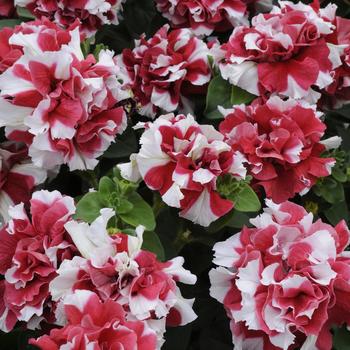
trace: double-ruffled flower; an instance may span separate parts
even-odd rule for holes
[[[140,140],[141,148],[138,154],[131,155],[131,163],[119,165],[123,177],[135,181],[141,176],[150,189],[159,191],[164,202],[170,206],[182,209],[179,215],[203,226],[208,226],[211,222],[228,213],[235,205],[232,201],[222,198],[217,191],[217,180],[220,176],[229,175],[238,180],[244,179],[247,171],[243,165],[244,158],[241,153],[232,150],[229,144],[224,141],[224,136],[212,126],[198,124],[191,115],[178,115],[171,114],[161,116],[152,123],[145,123],[146,129]]]
[[[40,22],[33,22],[29,30],[23,24],[23,30],[16,32],[9,38],[9,43],[25,53],[17,59],[0,76],[0,125],[5,127],[6,135],[9,139],[26,143],[29,149],[29,154],[36,166],[51,170],[62,164],[68,164],[71,170],[80,169],[93,169],[98,163],[97,159],[126,127],[126,113],[118,103],[130,95],[122,89],[117,78],[118,69],[113,59],[113,52],[102,50],[97,61],[91,54],[85,59],[80,48],[80,36],[78,27],[69,32],[64,32]]]
[[[226,119],[220,123],[219,129],[225,136],[225,141],[232,146],[233,150],[239,151],[244,155],[248,162],[249,175],[253,177],[255,185],[263,187],[268,198],[272,198],[275,202],[279,203],[293,197],[297,194],[304,194],[315,184],[318,178],[330,175],[332,166],[336,163],[334,159],[322,157],[322,153],[326,150],[326,146],[320,141],[325,132],[326,126],[320,119],[321,113],[317,112],[315,107],[295,100],[284,101],[276,96],[271,98],[265,103],[260,99],[256,100],[249,106],[236,106],[231,109],[221,109]]]
[[[334,69],[331,73],[333,78],[333,82],[321,91],[322,95],[319,104],[322,109],[335,109],[341,107],[350,101],[350,20],[340,17],[336,17],[334,21],[335,31],[327,37],[328,45],[332,45],[339,49],[341,61],[342,64]]]
[[[170,21],[173,27],[178,28],[191,28],[196,35],[209,35],[214,31],[225,31],[233,28],[235,25],[248,23],[248,14],[247,5],[248,1],[244,0],[221,0],[217,1],[211,0],[156,0],[156,5],[159,12]]]
[[[9,209],[10,222],[0,232],[0,273],[6,278],[0,282],[1,295],[0,306],[0,329],[4,331],[10,331],[18,321],[25,321],[30,329],[36,328],[45,317],[50,317],[53,313],[48,307],[50,302],[49,283],[57,275],[56,270],[61,262],[75,254],[76,249],[64,227],[65,223],[70,220],[75,211],[74,201],[71,197],[63,196],[58,192],[41,191],[34,193],[30,202],[30,214],[25,210],[23,202]]]
[[[350,233],[343,220],[335,228],[319,220],[313,223],[313,215],[300,206],[290,202],[285,202],[279,205],[267,200],[267,207],[261,215],[251,220],[252,228],[244,227],[241,232],[214,246],[215,255],[214,263],[219,266],[210,272],[211,286],[210,294],[224,305],[231,322],[231,328],[235,349],[293,349],[305,343],[302,349],[330,350],[332,346],[332,335],[330,331],[332,326],[350,322],[350,310],[348,301],[350,265],[350,255],[344,251],[349,243]]]
[[[60,0],[56,1],[34,0],[15,0],[14,3],[19,6],[26,7],[38,18],[46,17],[47,18],[61,27],[67,29],[78,19],[80,23],[80,29],[82,34],[89,37],[94,35],[99,28],[106,24],[119,24],[118,15],[119,11],[122,9],[122,5],[125,0],[86,0],[74,1]]]
[[[316,91],[330,85],[333,81],[332,71],[341,64],[340,56],[341,52],[340,47],[328,44],[326,39],[335,29],[333,22],[335,18],[336,5],[329,4],[325,9],[320,9],[316,1],[310,5],[300,3],[294,4],[288,1],[280,1],[279,7],[274,7],[270,14],[260,14],[252,18],[252,27],[244,26],[236,27],[227,43],[223,44],[221,48],[215,55],[223,78],[240,87],[254,94],[263,96],[277,93],[281,95],[298,99],[304,98],[314,103],[320,97],[320,93]]]
[[[184,259],[180,257],[164,262],[160,262],[153,253],[141,249],[143,228],[139,226],[137,230],[138,237],[117,233],[110,236],[107,230],[107,223],[114,214],[112,209],[101,209],[101,215],[90,225],[74,221],[68,222],[65,227],[76,246],[80,254],[72,259],[63,261],[57,272],[58,276],[50,283],[50,292],[53,301],[58,303],[56,315],[58,324],[66,324],[65,316],[61,311],[67,297],[81,290],[88,290],[96,293],[103,302],[114,301],[119,303],[125,311],[128,320],[139,320],[146,321],[149,326],[156,331],[159,339],[159,345],[163,342],[162,338],[165,331],[165,325],[172,326],[184,325],[194,320],[196,315],[192,309],[193,300],[183,298],[176,282],[191,284],[196,283],[196,276],[183,268]]]
[[[67,319],[67,325],[59,329],[53,329],[50,333],[30,342],[42,350],[61,349],[66,348],[72,350],[90,349],[93,350],[110,349],[141,350],[153,350],[157,349],[157,337],[155,332],[147,326],[146,322],[138,321],[128,321],[125,317],[125,312],[120,304],[110,299],[103,302],[93,292],[86,290],[79,290],[72,295],[66,298],[64,304],[64,309]]]
[[[131,88],[137,103],[140,105],[141,114],[154,117],[159,110],[170,112],[174,111],[179,107],[187,108],[190,103],[186,97],[192,93],[197,93],[199,89],[205,91],[202,87],[208,83],[211,77],[211,71],[208,58],[209,50],[206,44],[201,40],[195,37],[189,29],[181,29],[169,31],[169,26],[165,25],[151,38],[148,40],[143,36],[136,43],[136,47],[132,50],[128,49],[124,49],[122,53],[118,58],[118,64],[121,68],[125,77],[126,85]]]

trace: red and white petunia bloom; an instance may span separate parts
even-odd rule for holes
[[[341,59],[342,65],[341,65],[332,71],[333,82],[321,91],[322,95],[319,105],[324,109],[334,109],[339,108],[350,101],[350,20],[340,17],[336,17],[334,24],[336,28],[335,31],[326,38],[329,45],[333,45],[337,48],[338,47],[341,53]]]
[[[316,182],[318,178],[330,175],[332,166],[336,163],[333,158],[324,158],[320,155],[326,150],[327,142],[321,140],[327,126],[320,120],[321,113],[315,111],[315,107],[292,99],[285,101],[274,95],[265,104],[261,99],[257,99],[249,106],[242,105],[235,106],[231,109],[220,109],[226,119],[220,123],[219,129],[225,136],[225,141],[232,146],[232,149],[241,152],[248,161],[248,172],[253,178],[253,184],[263,187],[268,198],[278,203],[282,202],[299,194],[305,194]]]
[[[51,41],[51,34],[41,38],[31,34],[16,33],[10,38],[11,42],[22,46],[25,53],[13,65],[0,75],[0,125],[5,127],[8,139],[27,143],[30,155],[35,165],[47,169],[53,169],[62,164],[67,164],[71,170],[80,169],[93,169],[98,163],[97,159],[109,146],[118,134],[123,132],[127,123],[125,110],[118,103],[129,96],[128,91],[123,91],[117,78],[118,69],[113,59],[113,52],[106,50],[100,52],[98,61],[91,55],[84,59],[80,46],[80,36],[77,28],[70,32],[70,42],[60,47],[60,42]],[[67,34],[62,40],[67,39]]]
[[[78,19],[80,23],[80,30],[82,34],[88,37],[93,36],[100,27],[105,24],[119,24],[118,15],[122,8],[122,5],[125,0],[84,0],[74,1],[60,0],[56,1],[34,0],[14,0],[15,5],[22,7],[26,7],[38,18],[46,17],[51,21],[66,29],[68,28]]]
[[[25,52],[33,54],[40,53],[47,51],[58,51],[65,45],[78,44],[77,32],[72,31],[78,26],[78,22],[74,22],[69,30],[65,30],[43,17],[42,19],[28,22],[24,22],[12,28],[6,27],[0,30],[0,73],[4,72],[7,68],[11,67]]]
[[[121,305],[111,299],[102,302],[96,294],[87,290],[77,290],[75,293],[65,298],[64,303],[64,310],[67,320],[67,324],[62,328],[55,329],[51,330],[49,335],[45,335],[35,340],[31,338],[30,343],[42,350],[64,349],[75,350],[89,349],[93,350],[108,349],[139,350],[153,350],[157,349],[157,337],[154,331],[148,327],[146,322],[138,321],[128,321],[125,317],[125,312]]]
[[[141,249],[143,230],[142,226],[136,229],[137,237],[119,233],[110,236],[107,230],[107,224],[110,218],[115,215],[112,209],[101,209],[101,215],[91,225],[81,222],[71,221],[64,225],[81,255],[76,256],[71,260],[65,260],[57,271],[58,276],[50,282],[50,291],[53,301],[58,303],[56,315],[57,323],[64,324],[64,316],[61,311],[66,296],[82,289],[90,290],[96,293],[102,301],[113,300],[123,306],[129,320],[146,320],[150,327],[155,327],[161,343],[166,324],[172,326],[184,325],[194,320],[197,316],[192,309],[193,300],[183,298],[176,282],[191,284],[196,283],[196,276],[183,268],[184,258],[178,257],[166,262],[160,262],[153,253]]]
[[[223,303],[231,322],[231,328],[235,349],[290,350],[296,348],[322,350],[332,350],[331,326],[335,325],[350,324],[350,309],[348,301],[350,266],[350,255],[344,251],[349,243],[350,233],[344,220],[334,227],[319,220],[313,223],[313,215],[300,206],[290,202],[285,202],[278,205],[267,199],[264,213],[251,220],[252,228],[244,227],[241,232],[214,246],[215,255],[214,262],[218,267],[210,271],[211,288],[210,292],[212,297]]]
[[[159,109],[169,112],[175,111],[180,105],[185,108],[189,101],[185,98],[189,94],[194,93],[205,91],[204,87],[209,81],[211,77],[211,70],[208,58],[209,50],[206,44],[201,40],[195,37],[193,33],[188,29],[182,29],[174,30],[169,32],[169,26],[165,25],[151,38],[148,40],[143,36],[136,43],[136,47],[132,50],[128,49],[124,49],[121,55],[118,56],[118,63],[127,79],[127,85],[132,89],[135,99],[140,106],[141,114],[152,117],[154,117]]]
[[[241,24],[248,24],[246,0],[221,0],[217,1],[211,0],[174,0],[156,0],[156,5],[159,12],[170,21],[173,27],[178,28],[191,28],[196,35],[209,35],[214,31],[225,31],[231,29],[236,25]]]
[[[7,222],[9,218],[8,211],[11,206],[21,203],[27,203],[35,186],[45,181],[46,177],[46,171],[33,165],[28,156],[28,150],[25,145],[12,142],[5,142],[0,145],[0,212],[2,224]]]
[[[228,174],[238,180],[245,178],[246,170],[243,164],[245,160],[240,152],[232,151],[231,147],[224,140],[224,136],[211,125],[199,125],[191,115],[178,115],[170,114],[161,116],[152,123],[146,123],[146,128],[140,140],[141,148],[138,154],[131,155],[131,163],[119,165],[122,176],[132,181],[136,180],[140,175],[150,189],[159,191],[164,202],[172,207],[181,208],[180,216],[190,220],[203,226],[207,226],[212,222],[229,212],[235,204],[221,197],[216,190],[217,179],[221,176]]]
[[[317,2],[307,5],[302,3],[294,4],[288,1],[282,1],[268,14],[260,14],[252,18],[252,27],[244,26],[236,27],[227,43],[223,44],[220,50],[216,50],[215,56],[223,78],[253,94],[263,96],[277,93],[281,95],[297,99],[305,98],[312,102],[316,102],[320,95],[315,89],[321,89],[330,85],[333,81],[332,70],[341,65],[340,54],[340,48],[336,46],[327,44],[326,37],[333,32],[335,27],[332,23],[335,17],[336,6],[331,4],[321,10]]]
[[[6,227],[0,231],[0,273],[6,278],[1,281],[0,320],[0,329],[4,331],[10,331],[18,321],[26,321],[29,328],[36,328],[45,317],[44,313],[50,299],[49,290],[49,283],[56,275],[56,269],[63,260],[75,254],[76,250],[64,227],[65,223],[70,220],[75,211],[74,201],[71,197],[63,196],[57,191],[51,192],[42,190],[34,193],[30,202],[30,217],[27,213],[22,203],[10,208],[9,213],[11,219]]]

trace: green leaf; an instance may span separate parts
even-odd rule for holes
[[[22,22],[22,20],[18,19],[2,19],[4,20],[0,20],[0,29],[2,29],[6,27],[10,27],[11,28],[17,26],[15,25],[20,25]]]
[[[336,165],[332,170],[332,176],[338,181],[342,183],[346,182],[348,177],[347,176],[343,169],[339,168]]]
[[[90,192],[85,195],[82,198],[77,204],[76,208],[77,208],[75,216],[77,219],[81,219],[89,223],[95,220],[100,214],[100,209],[105,208],[103,207],[108,207],[107,203],[102,199],[99,192]]]
[[[101,178],[99,182],[99,191],[101,195],[101,197],[105,200],[107,200],[111,194],[112,193],[116,191],[116,185],[114,181],[108,177],[105,176]]]
[[[218,119],[223,118],[222,114],[218,110],[218,106],[221,106],[225,108],[228,108],[232,106],[231,99],[231,89],[232,87],[229,82],[225,80],[220,76],[215,76],[209,84],[208,89],[206,100],[206,105],[205,116],[209,119]]]
[[[126,214],[132,211],[134,207],[134,205],[128,200],[124,198],[120,198],[119,201],[118,205],[115,208],[115,209],[119,216],[121,214]]]
[[[228,222],[230,221],[234,214],[234,210],[231,210],[230,212],[225,215],[221,217],[217,220],[211,223],[206,229],[209,233],[214,233],[219,231],[226,226],[228,226]]]
[[[132,129],[133,128],[128,128],[122,135],[117,137],[116,142],[111,145],[108,149],[103,155],[104,158],[113,159],[120,158],[124,158],[128,157],[133,153],[137,152],[138,148],[138,143],[136,138],[135,133]]]
[[[330,176],[328,177],[323,179],[315,186],[314,186],[313,190],[315,194],[321,197],[328,202],[332,204],[336,204],[335,203],[344,201],[345,197],[343,185]]]
[[[19,17],[21,17],[25,19],[29,19],[31,20],[35,19],[35,17],[27,8],[18,6],[16,7],[16,11]]]
[[[333,345],[335,350],[349,350],[350,346],[350,333],[344,326],[343,328],[335,329],[334,330]]]
[[[99,56],[101,51],[103,50],[107,50],[108,48],[109,47],[103,44],[97,44],[94,49],[93,54],[97,61],[98,59],[99,61]]]
[[[205,114],[206,118],[211,119],[219,119],[223,118],[222,114],[218,110],[218,106],[221,106],[225,108],[229,108],[237,104],[248,103],[252,101],[256,96],[236,86],[231,85],[228,81],[224,80],[219,74],[218,76],[214,77],[209,84],[208,89],[206,100],[206,107]]]
[[[84,57],[86,57],[90,54],[91,46],[91,40],[89,39],[85,39],[87,40],[82,41],[80,45],[81,49],[82,52]]]
[[[165,254],[164,249],[160,240],[157,234],[153,232],[145,232],[143,236],[143,242],[142,249],[143,249],[147,250],[156,254],[159,260],[164,261],[165,259]]]
[[[334,204],[328,209],[324,211],[324,213],[327,219],[331,224],[335,226],[336,225],[343,219],[344,219],[349,222],[349,211],[347,205],[347,204],[344,200],[343,202],[339,202]]]
[[[256,96],[241,88],[237,86],[232,86],[231,91],[231,97],[230,99],[231,105],[245,104],[249,103],[257,97],[258,96]]]
[[[249,224],[250,217],[246,214],[235,210],[233,210],[233,215],[227,223],[227,226],[234,228],[236,228],[241,229],[244,225],[248,226]]]
[[[234,209],[235,209],[242,212],[255,212],[260,210],[261,209],[261,205],[260,201],[258,197],[254,191],[248,184],[244,184],[240,190],[228,199],[233,200],[234,204]]]
[[[142,225],[149,231],[153,231],[156,225],[154,215],[152,209],[148,204],[138,193],[134,192],[126,199],[133,204],[133,208],[130,212],[124,213],[117,213],[123,221],[132,226],[137,227],[138,225]]]

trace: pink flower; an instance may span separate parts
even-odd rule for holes
[[[248,161],[249,174],[253,177],[255,184],[263,187],[268,198],[272,198],[275,202],[280,203],[294,196],[298,193],[305,193],[314,185],[318,178],[330,175],[332,166],[336,163],[334,159],[319,157],[326,148],[320,141],[326,128],[325,124],[321,121],[319,113],[313,108],[303,103],[292,100],[284,101],[275,96],[271,98],[265,103],[257,99],[251,106],[236,106],[231,109],[220,109],[226,118],[221,123],[219,129],[225,136],[226,142],[231,145],[233,149],[241,152]]]
[[[159,191],[164,202],[173,207],[182,209],[179,215],[203,226],[207,226],[213,221],[224,215],[232,209],[234,205],[231,201],[221,198],[216,189],[217,179],[222,175],[228,174],[239,180],[245,178],[246,170],[243,164],[244,158],[241,153],[232,151],[231,147],[223,141],[224,137],[210,125],[199,125],[191,115],[176,115],[170,114],[161,116],[152,123],[147,123],[145,131],[140,140],[141,148],[138,154],[131,156],[131,163],[125,165],[119,165],[122,175],[128,179],[135,181],[139,173],[149,188]]]
[[[28,156],[28,150],[25,145],[12,142],[5,142],[0,145],[0,194],[0,214],[5,222],[9,219],[8,210],[10,206],[21,203],[22,202],[27,203],[31,197],[31,193],[35,186],[45,181],[46,177],[46,171],[33,165]]]
[[[76,21],[69,30],[70,31],[64,30],[48,20],[44,18],[43,19],[29,22],[24,22],[14,28],[5,27],[0,32],[0,74],[10,67],[23,55],[24,51],[35,52],[37,53],[47,51],[59,51],[63,45],[69,44],[73,39],[71,31],[79,24]]]
[[[113,52],[101,50],[98,61],[90,54],[85,60],[81,51],[78,28],[68,33],[57,32],[48,28],[37,33],[17,33],[11,37],[11,42],[22,45],[25,53],[9,68],[0,77],[0,125],[5,127],[6,134],[9,139],[28,143],[29,152],[34,164],[45,169],[53,169],[62,164],[68,164],[71,170],[80,169],[93,169],[98,163],[97,159],[109,146],[117,134],[122,133],[126,127],[126,115],[123,108],[117,104],[130,95],[122,90],[116,76],[119,71],[113,60]],[[61,45],[69,40],[68,44]]]
[[[86,223],[68,222],[65,226],[81,255],[75,257],[71,260],[66,260],[62,263],[57,272],[58,276],[50,283],[50,291],[53,300],[60,305],[67,295],[74,293],[78,290],[90,290],[97,294],[102,301],[113,300],[121,304],[128,315],[128,319],[146,320],[152,328],[156,325],[160,340],[165,329],[165,322],[169,325],[184,325],[194,320],[196,316],[192,309],[193,300],[184,299],[178,287],[177,282],[192,284],[196,282],[196,277],[182,267],[184,262],[183,258],[178,257],[164,263],[157,260],[155,255],[147,251],[141,250],[143,228],[137,228],[138,237],[128,236],[121,233],[110,236],[106,229],[108,221],[115,213],[110,209],[101,209],[101,215],[90,226]],[[56,314],[58,322],[62,323],[58,305]]]
[[[225,31],[232,28],[238,24],[248,24],[246,1],[238,0],[223,0],[219,1],[209,0],[189,0],[191,1],[184,0],[156,0],[157,9],[162,13],[162,15],[170,21],[173,27],[178,28],[191,28],[196,35],[209,35],[214,31]]]
[[[10,37],[14,34],[14,30],[11,28],[6,27],[1,30],[0,31],[0,74],[4,71],[9,67],[23,55],[23,50],[19,47],[10,44],[9,41]]]
[[[0,3],[0,16],[3,17],[11,17],[15,11],[14,2],[13,0],[2,0]]]
[[[327,42],[331,45],[338,47],[341,53],[341,65],[334,69],[331,73],[333,77],[333,82],[321,91],[322,95],[319,105],[323,108],[335,109],[340,107],[344,104],[349,102],[350,98],[350,20],[337,16],[334,22],[336,29],[334,32],[327,37]]]
[[[46,17],[51,21],[66,29],[70,27],[77,19],[81,22],[80,27],[81,32],[86,36],[90,37],[94,35],[97,30],[104,24],[118,24],[118,13],[122,7],[122,3],[126,0],[82,0],[78,1],[60,0],[56,1],[34,0],[15,0],[15,4],[22,7],[27,7],[37,18]]]
[[[155,332],[150,329],[145,322],[139,321],[127,321],[125,317],[125,313],[121,305],[111,299],[101,302],[97,295],[92,292],[85,290],[79,290],[74,294],[66,298],[64,302],[64,309],[67,319],[67,323],[62,329],[52,329],[49,335],[45,335],[36,340],[31,339],[30,343],[37,346],[42,350],[48,350],[68,348],[72,350],[92,349],[97,350],[101,349],[148,350],[155,350],[157,347],[157,340]]]
[[[140,41],[136,41],[136,47],[132,50],[128,49],[124,49],[122,54],[118,58],[118,63],[123,69],[125,75],[130,80],[126,83],[132,90],[135,96],[136,100],[141,106],[141,113],[153,118],[159,109],[169,112],[174,111],[179,105],[189,103],[184,98],[187,94],[195,91],[195,88],[202,87],[208,83],[211,77],[211,72],[208,57],[209,51],[207,45],[201,40],[197,38],[187,29],[180,29],[169,32],[169,26],[165,25],[150,39],[146,40],[144,36],[141,37]]]
[[[44,317],[44,311],[49,300],[49,283],[56,275],[56,269],[63,260],[72,256],[76,250],[63,225],[70,220],[75,211],[74,200],[70,197],[64,197],[58,192],[40,191],[34,193],[30,202],[30,218],[26,213],[23,203],[10,208],[9,213],[11,219],[6,227],[0,231],[0,273],[6,276],[0,287],[3,291],[0,303],[0,328],[4,331],[10,331],[17,321],[28,321],[28,327],[36,327]]]
[[[220,266],[210,271],[211,287],[211,295],[223,304],[232,321],[231,326],[234,345],[239,349],[245,349],[254,344],[255,348],[264,349],[293,349],[301,346],[305,340],[304,348],[310,348],[322,350],[331,350],[332,344],[330,329],[332,325],[350,322],[350,304],[346,301],[349,289],[350,257],[344,250],[349,243],[350,233],[344,221],[333,227],[319,220],[313,223],[313,215],[305,211],[303,207],[290,202],[285,202],[278,205],[267,199],[267,207],[261,215],[250,221],[254,228],[244,227],[240,233],[214,245],[215,256],[214,263]]]
[[[336,6],[330,4],[324,9],[320,9],[316,2],[311,5],[306,5],[302,3],[294,4],[288,1],[280,1],[280,8],[274,7],[270,14],[259,14],[252,19],[252,27],[244,26],[235,28],[228,42],[222,46],[221,53],[215,54],[223,78],[240,87],[256,95],[263,95],[276,93],[297,99],[306,98],[313,102],[317,101],[320,95],[313,88],[324,88],[333,83],[332,70],[341,64],[337,48],[327,44],[325,37],[332,33],[334,29],[332,22],[335,16]]]

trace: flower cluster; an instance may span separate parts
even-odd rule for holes
[[[298,193],[302,194],[308,191],[315,183],[318,178],[330,175],[332,166],[336,163],[334,159],[321,157],[325,147],[320,141],[326,128],[325,124],[320,119],[320,113],[316,112],[314,108],[294,100],[284,101],[276,96],[270,98],[265,104],[260,100],[256,100],[249,106],[242,105],[229,109],[220,109],[226,118],[220,124],[219,130],[225,135],[225,141],[232,146],[232,149],[241,152],[246,158],[248,162],[249,175],[253,177],[255,184],[263,187],[268,198],[272,198],[274,202],[280,203],[293,197]]]
[[[60,51],[63,45],[68,45],[73,39],[73,35],[72,31],[78,26],[78,22],[73,23],[69,31],[63,29],[53,23],[47,19],[43,18],[42,19],[29,22],[25,22],[12,28],[6,27],[0,31],[0,39],[1,43],[0,50],[0,73],[2,73],[11,66],[23,55],[24,51],[31,53],[41,53],[47,51]]]
[[[165,325],[175,326],[184,325],[194,320],[196,316],[192,309],[193,300],[188,300],[183,298],[176,282],[192,284],[196,283],[196,277],[182,267],[184,258],[178,257],[163,263],[157,260],[156,256],[152,253],[141,249],[143,230],[140,226],[137,230],[138,237],[129,236],[119,233],[109,236],[107,229],[107,223],[114,214],[112,209],[101,209],[101,215],[90,225],[73,221],[69,222],[65,226],[80,254],[71,260],[65,260],[57,271],[58,276],[50,283],[50,291],[53,301],[65,304],[66,297],[78,290],[87,289],[96,293],[103,302],[110,300],[118,302],[124,309],[129,320],[145,320],[151,328],[155,329],[160,340],[165,330]],[[57,307],[57,323],[62,323],[61,307]]]
[[[154,117],[159,109],[169,112],[175,111],[180,106],[186,109],[189,102],[187,96],[192,93],[197,93],[198,87],[200,88],[207,84],[211,77],[211,71],[208,60],[209,50],[206,44],[201,40],[195,37],[191,31],[187,29],[182,29],[174,30],[169,32],[169,26],[165,25],[148,41],[143,35],[140,40],[136,42],[136,47],[132,50],[128,49],[124,49],[122,53],[118,58],[118,63],[124,74],[126,83],[132,90],[137,103],[140,105],[141,114]]]
[[[331,326],[350,322],[350,310],[348,301],[350,262],[350,255],[343,251],[349,243],[350,233],[344,221],[333,227],[319,220],[313,223],[313,215],[300,206],[287,201],[279,205],[267,200],[267,207],[261,215],[251,221],[253,228],[244,227],[240,233],[214,245],[215,255],[214,263],[220,266],[210,271],[211,287],[211,295],[224,305],[231,320],[231,327],[235,348],[242,349],[254,348],[261,349],[291,349],[304,343],[303,349],[332,349],[332,339],[330,331]]]
[[[252,18],[252,27],[244,26],[236,27],[227,43],[223,44],[221,48],[215,52],[216,58],[223,78],[240,87],[256,95],[277,94],[298,99],[303,98],[315,102],[321,96],[317,90],[325,88],[333,82],[333,70],[341,65],[340,55],[343,48],[336,45],[331,45],[327,42],[327,38],[334,30],[334,25],[336,6],[331,4],[321,10],[316,2],[311,5],[300,3],[294,4],[288,1],[280,1],[280,7],[276,7],[268,14],[260,14]]]
[[[340,48],[341,52],[341,65],[334,69],[331,73],[333,78],[333,82],[322,90],[322,94],[320,102],[320,107],[324,109],[332,109],[341,107],[344,104],[350,102],[350,20],[340,17],[336,17],[334,21],[335,28],[334,32],[327,37],[328,45],[333,45]]]
[[[27,143],[29,150],[29,154],[35,165],[47,169],[53,169],[62,164],[68,164],[71,170],[78,169],[93,169],[98,162],[96,158],[100,156],[115,139],[116,134],[123,132],[126,127],[126,115],[124,109],[117,104],[130,95],[127,91],[122,90],[116,76],[118,69],[113,59],[113,52],[102,50],[97,61],[91,54],[84,59],[80,46],[80,37],[78,27],[69,32],[60,29],[54,25],[49,25],[47,21],[39,21],[17,27],[8,40],[9,57],[16,57],[12,62],[6,55],[5,60],[9,66],[0,76],[0,125],[4,126],[8,139]]]
[[[64,305],[65,313],[67,317],[67,325],[60,329],[53,329],[49,335],[45,335],[36,340],[31,339],[31,343],[35,345],[41,350],[60,349],[67,347],[72,350],[87,349],[124,349],[153,350],[157,349],[157,340],[156,333],[148,327],[146,323],[141,321],[127,321],[125,318],[125,313],[122,307],[116,302],[110,299],[102,303],[97,295],[90,291],[86,290],[79,290],[74,294],[66,298]]]
[[[72,342],[77,347],[80,341],[92,342],[107,341],[111,344],[121,342],[125,329],[134,342],[150,350],[156,348],[155,344],[162,344],[166,325],[175,326],[187,324],[195,319],[196,315],[192,309],[193,300],[183,298],[176,282],[192,284],[196,283],[196,277],[182,267],[184,258],[178,257],[166,262],[160,262],[153,253],[141,249],[143,228],[136,228],[137,236],[129,236],[117,231],[111,235],[107,229],[107,223],[114,214],[113,209],[101,209],[101,215],[90,225],[72,220],[75,209],[74,201],[71,197],[63,196],[58,192],[41,191],[34,193],[30,203],[30,216],[26,211],[22,203],[9,209],[11,220],[0,232],[1,241],[0,252],[0,271],[5,277],[0,286],[2,298],[0,305],[0,328],[4,331],[10,331],[18,321],[26,321],[29,328],[37,328],[43,321],[64,327],[38,340],[38,345],[45,350],[50,342],[61,344]],[[70,306],[73,300],[79,300],[80,320],[92,317],[92,323],[76,323],[75,313]],[[86,312],[89,304],[93,313]],[[105,340],[106,333],[110,333]]]
[[[193,327],[186,327],[185,345],[175,342],[175,348],[197,348],[208,343],[219,349],[233,347],[237,350],[343,350],[336,339],[350,328],[350,232],[345,220],[349,218],[350,159],[348,109],[350,98],[350,18],[343,8],[322,0],[146,0],[0,0],[0,332],[31,332],[37,336],[28,343],[42,350],[158,350],[178,332],[165,334],[167,327],[185,326],[199,318]],[[224,309],[230,321],[225,337],[213,330]],[[210,295],[224,306],[208,301]],[[231,237],[230,228],[240,231]]]
[[[46,17],[51,21],[66,29],[68,28],[78,19],[80,23],[80,31],[86,36],[90,37],[104,24],[119,24],[118,14],[122,7],[122,3],[126,0],[92,0],[72,1],[60,0],[56,1],[34,0],[15,0],[14,2],[16,6],[26,7],[38,18]]]
[[[24,144],[20,144],[13,142],[5,142],[0,145],[0,210],[1,220],[5,222],[9,219],[8,211],[10,206],[24,202],[28,202],[31,196],[31,193],[35,186],[45,181],[46,177],[46,171],[33,165],[28,156],[28,149]]]
[[[191,115],[178,115],[170,114],[161,116],[152,123],[146,123],[144,132],[140,140],[141,146],[139,153],[131,156],[131,163],[119,165],[123,176],[130,180],[136,180],[141,176],[149,188],[159,191],[164,202],[173,207],[181,208],[180,216],[206,227],[213,221],[227,213],[233,208],[234,203],[226,199],[221,198],[216,190],[217,180],[220,176],[227,174],[238,180],[245,178],[246,170],[243,164],[244,158],[240,152],[232,150],[230,146],[224,142],[224,136],[209,125],[199,125]]]
[[[63,260],[75,254],[76,250],[64,226],[71,218],[75,211],[73,198],[63,196],[58,192],[41,191],[34,193],[30,203],[30,215],[26,212],[23,202],[9,209],[10,221],[0,232],[1,241],[0,250],[0,273],[5,276],[0,285],[1,294],[0,311],[0,329],[4,331],[10,331],[15,325],[17,321],[26,321],[29,328],[36,328],[43,319],[52,317],[52,313],[48,309],[50,304],[49,291],[49,284],[57,274],[56,269]]]

